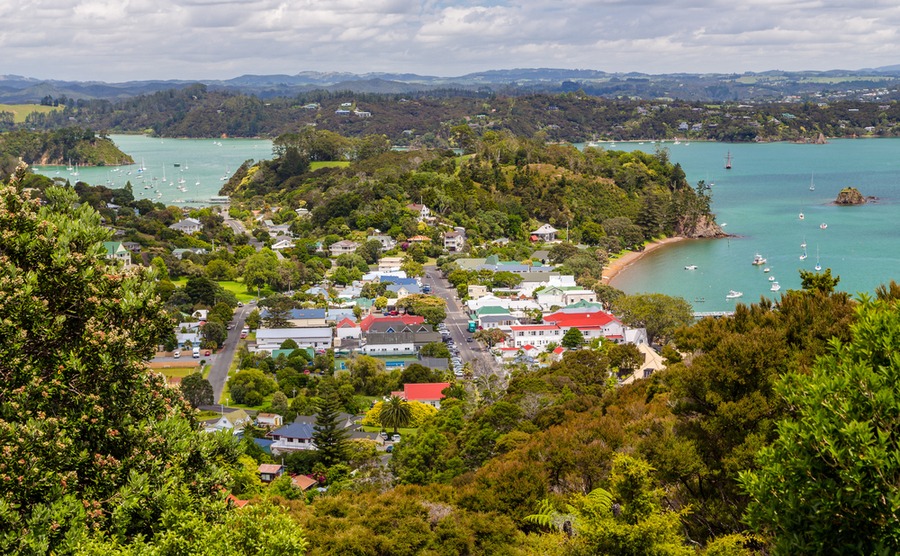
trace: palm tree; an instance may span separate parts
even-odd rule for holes
[[[398,428],[407,426],[411,422],[412,414],[410,404],[405,400],[397,396],[391,396],[388,401],[384,402],[380,412],[379,419],[383,427],[393,427],[393,433],[398,433]]]

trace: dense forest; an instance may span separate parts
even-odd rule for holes
[[[45,132],[19,130],[0,134],[0,177],[6,178],[12,174],[20,160],[30,165],[73,165],[103,166],[134,163],[131,156],[121,151],[107,136],[96,134],[93,130],[76,127],[65,127]]]
[[[407,95],[315,91],[292,97],[265,98],[207,89],[205,85],[198,84],[123,100],[70,100],[51,113],[33,113],[21,127],[46,130],[77,125],[110,132],[142,132],[167,137],[273,137],[309,126],[346,136],[385,135],[393,144],[428,147],[455,147],[452,128],[463,124],[478,132],[489,130],[561,142],[585,142],[593,140],[655,140],[676,138],[733,142],[760,141],[814,141],[819,137],[896,136],[900,133],[900,104],[841,100],[829,102],[776,102],[752,104],[687,102],[671,99],[635,100],[625,97],[611,99],[595,97],[579,90],[560,94],[509,95],[463,91],[444,91]]]

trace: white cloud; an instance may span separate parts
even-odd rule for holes
[[[617,71],[667,72],[754,71],[769,69],[820,69],[868,67],[898,63],[900,6],[892,0],[743,0],[555,0],[424,0],[35,0],[31,2],[0,2],[0,17],[5,25],[0,40],[3,55],[0,71],[44,78],[121,80],[160,78],[226,78],[245,73],[294,73],[305,70],[417,72],[432,75],[453,75],[486,69],[517,67],[573,67]]]

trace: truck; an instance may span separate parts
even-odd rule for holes
[[[474,333],[477,329],[477,322],[473,320],[469,320],[471,321],[468,321],[468,325],[467,329],[469,333]]]
[[[200,358],[200,348],[198,347],[194,347],[193,350],[192,354],[193,358]]]

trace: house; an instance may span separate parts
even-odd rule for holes
[[[310,477],[306,475],[295,475],[291,477],[292,485],[300,490],[305,491],[314,486],[319,484],[317,480]]]
[[[336,257],[342,254],[351,254],[355,253],[359,246],[359,243],[348,240],[341,240],[330,245],[329,249],[333,257]]]
[[[626,336],[626,327],[613,315],[604,311],[582,312],[559,311],[544,316],[544,323],[557,325],[562,331],[563,335],[571,328],[576,328],[581,331],[586,341],[590,341],[596,338],[605,338],[618,343],[624,343]]]
[[[422,293],[418,285],[407,285],[390,283],[387,287],[386,290],[396,294],[396,299],[390,299],[391,302],[395,302],[411,295]]]
[[[289,238],[285,238],[278,241],[271,246],[271,250],[278,251],[293,248],[294,244],[293,240]]]
[[[554,324],[537,324],[535,325],[515,325],[510,327],[510,335],[506,343],[512,347],[521,348],[527,345],[532,345],[540,348],[544,348],[551,343],[560,344],[564,333],[560,327]]]
[[[297,343],[298,347],[311,347],[317,350],[331,349],[333,342],[332,338],[333,334],[331,327],[307,327],[305,328],[274,328],[257,330],[255,351],[272,351],[278,349],[286,340],[290,339]]]
[[[122,245],[128,250],[134,253],[139,253],[142,248],[141,244],[136,242],[123,242]]]
[[[408,242],[411,243],[422,243],[431,242],[432,240],[430,237],[422,235],[415,235],[409,238],[408,237]]]
[[[114,261],[121,262],[126,267],[131,266],[131,252],[120,242],[103,242],[103,245],[106,250],[106,258]]]
[[[430,209],[423,204],[419,204],[411,203],[406,206],[406,209],[411,211],[417,214],[417,220],[421,222],[424,221],[429,220],[432,218]]]
[[[550,359],[553,362],[558,362],[562,360],[564,353],[568,350],[562,346],[558,346],[551,352]]]
[[[277,455],[282,453],[303,450],[316,450],[313,440],[314,429],[312,424],[296,421],[295,422],[278,428],[269,432],[266,436],[274,441],[271,447],[273,454]]]
[[[322,327],[327,326],[326,319],[326,309],[292,309],[285,315],[285,319],[291,327],[301,328]],[[272,316],[268,309],[263,309],[260,316],[264,323]]]
[[[361,324],[363,331],[363,343],[360,351],[367,355],[414,355],[424,345],[441,341],[441,334],[433,331],[431,326],[424,323],[424,318],[408,315],[403,315],[408,322],[396,317],[375,319],[370,322],[363,319],[365,325]]]
[[[181,260],[186,255],[204,255],[208,253],[207,249],[199,248],[179,248],[172,250],[172,255]]]
[[[268,483],[273,481],[280,477],[284,472],[284,466],[280,464],[260,464],[258,467],[258,472],[260,476],[260,480],[263,482]]]
[[[374,234],[367,237],[367,241],[378,241],[381,245],[381,251],[387,251],[392,249],[396,246],[396,242],[391,236],[385,235],[374,235]]]
[[[287,236],[292,237],[292,233],[290,231],[290,223],[276,225],[272,220],[266,219],[263,223],[270,237],[275,238],[279,236]]]
[[[186,218],[169,226],[170,229],[187,234],[193,234],[202,230],[202,224],[199,220],[192,218]]]
[[[402,397],[407,401],[417,401],[431,405],[439,409],[440,407],[440,400],[445,397],[442,391],[451,385],[446,382],[439,383],[405,384]]]
[[[467,294],[469,298],[475,300],[479,299],[488,295],[487,286],[483,285],[471,284],[467,286]]]
[[[530,234],[532,241],[545,241],[543,242],[555,241],[558,230],[548,224],[544,224]]]
[[[395,272],[399,271],[403,262],[403,257],[384,257],[378,261],[378,272]]]
[[[408,314],[393,316],[385,316],[373,314],[366,317],[360,321],[360,327],[363,333],[368,332],[376,326],[375,330],[382,330],[381,326],[387,323],[391,329],[386,331],[390,331],[399,330],[406,326],[422,325],[424,322],[424,317],[416,315],[408,315]]]
[[[256,423],[258,427],[272,428],[276,428],[283,425],[283,419],[281,415],[272,413],[259,413],[256,417]]]
[[[503,307],[497,306],[484,306],[477,310],[474,314],[475,319],[478,323],[479,327],[485,329],[507,327],[520,323],[513,317],[512,317],[509,310]]]
[[[246,425],[251,424],[252,420],[245,410],[241,409],[237,409],[226,412],[223,412],[220,417],[206,421],[204,427],[204,432],[216,432],[224,430],[231,430],[235,434],[241,433]]]
[[[348,339],[360,339],[362,335],[362,331],[359,324],[349,318],[345,318],[335,325],[335,333],[337,338],[341,340]]]
[[[463,251],[465,244],[465,230],[453,230],[455,231],[448,232],[444,234],[444,248],[450,252],[459,252]]]

